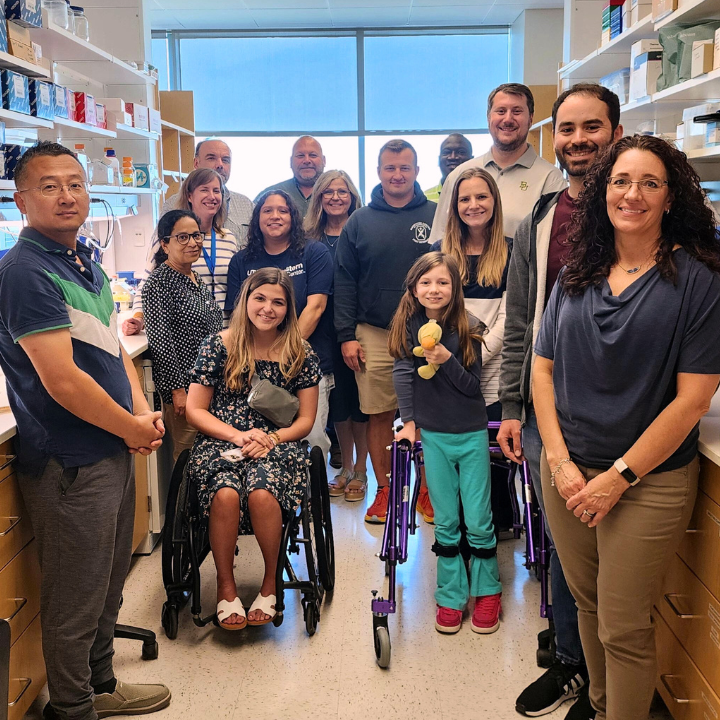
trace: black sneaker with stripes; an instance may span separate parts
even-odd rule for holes
[[[557,661],[539,678],[527,687],[516,700],[516,711],[523,715],[531,717],[538,717],[552,712],[565,702],[576,698],[581,688],[587,684],[588,678],[585,666],[570,665]]]

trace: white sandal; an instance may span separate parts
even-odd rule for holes
[[[240,599],[237,597],[231,601],[222,600],[218,601],[216,613],[219,626],[226,630],[233,631],[244,629],[247,624],[247,618],[244,608]],[[242,618],[244,622],[231,624],[223,622],[226,618],[228,618],[234,614]]]
[[[276,600],[276,596],[272,594],[268,596],[264,596],[259,592],[255,600],[251,606],[248,612],[251,613],[254,611],[260,611],[265,615],[269,616],[269,619],[257,621],[249,620],[248,619],[247,624],[253,626],[259,626],[271,623],[276,614],[275,606]]]

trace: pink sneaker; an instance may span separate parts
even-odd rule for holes
[[[482,634],[489,634],[495,632],[500,627],[501,601],[501,593],[493,595],[483,596],[476,597],[475,606],[471,621],[471,628],[474,632]]]
[[[457,633],[460,629],[462,622],[462,611],[446,607],[437,606],[435,627],[438,632],[449,634]]]

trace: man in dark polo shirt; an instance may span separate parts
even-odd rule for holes
[[[618,96],[596,84],[577,84],[559,96],[552,109],[554,148],[559,163],[568,175],[569,187],[559,192],[543,195],[530,215],[521,222],[515,235],[507,285],[505,330],[499,394],[502,405],[503,421],[498,434],[498,441],[507,457],[519,463],[527,457],[535,492],[543,512],[544,505],[540,480],[540,457],[542,446],[530,394],[530,374],[533,357],[533,347],[545,306],[558,275],[564,264],[565,240],[574,203],[583,187],[584,177],[595,159],[607,146],[623,136]],[[523,691],[516,701],[516,711],[534,717],[551,712],[564,702],[578,697],[566,716],[566,720],[590,720],[595,714],[588,697],[587,674],[577,622],[577,608],[566,582],[557,554],[553,552],[550,560],[553,610],[557,644],[556,662],[550,669]]]
[[[84,171],[72,152],[57,143],[41,142],[29,149],[17,164],[15,203],[28,220],[16,245],[0,260],[0,365],[6,377],[9,401],[17,424],[16,453],[19,486],[33,526],[41,567],[41,626],[50,700],[43,717],[79,720],[92,720],[109,715],[149,713],[169,705],[171,692],[163,685],[129,685],[116,680],[113,669],[113,637],[121,596],[131,557],[134,514],[134,453],[148,454],[160,446],[164,430],[159,413],[150,411],[129,358],[118,341],[115,307],[107,275],[91,259],[91,250],[76,242],[77,232],[88,216],[90,199]]]

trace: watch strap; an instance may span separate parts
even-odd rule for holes
[[[622,458],[620,458],[614,462],[614,468],[618,471],[631,486],[633,486],[640,482],[640,478],[630,469]]]

